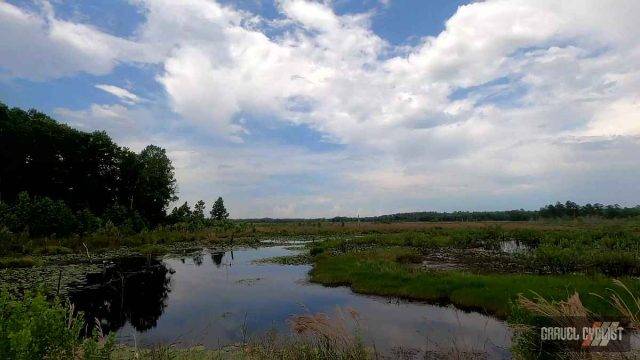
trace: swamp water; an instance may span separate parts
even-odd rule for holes
[[[89,276],[86,283],[72,290],[70,295],[78,310],[84,311],[92,324],[93,317],[101,319],[103,330],[115,331],[119,342],[139,346],[151,346],[157,344],[172,344],[183,347],[199,345],[215,348],[262,336],[272,329],[283,335],[290,334],[288,319],[296,315],[322,312],[334,319],[341,310],[346,315],[351,308],[357,312],[360,332],[367,345],[375,344],[376,349],[384,354],[391,355],[400,351],[419,354],[425,351],[449,352],[453,349],[486,353],[489,358],[508,358],[511,333],[506,323],[478,313],[461,311],[450,306],[439,306],[357,294],[345,287],[332,288],[310,283],[307,278],[311,265],[285,265],[254,262],[259,259],[297,254],[285,246],[271,246],[223,252],[205,250],[183,257],[172,256],[157,260],[146,258],[122,258],[102,273]]]

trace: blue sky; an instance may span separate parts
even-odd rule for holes
[[[537,207],[556,200],[632,204],[640,203],[640,192],[634,184],[640,172],[636,156],[640,133],[640,41],[640,29],[635,25],[640,9],[638,1],[558,1],[546,0],[430,1],[192,0],[180,2],[166,0],[10,1],[0,3],[0,100],[8,105],[42,110],[57,119],[85,130],[105,129],[121,144],[139,150],[150,142],[165,147],[175,164],[181,201],[213,200],[223,195],[235,217],[299,217],[368,215],[421,210],[487,210]]]

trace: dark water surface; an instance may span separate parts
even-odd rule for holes
[[[312,266],[303,265],[255,264],[254,260],[270,257],[295,254],[283,246],[244,249],[231,252],[212,252],[207,250],[180,258],[170,257],[160,260],[141,258],[122,259],[102,274],[91,275],[88,284],[70,293],[78,309],[86,312],[92,322],[92,315],[102,320],[103,329],[116,332],[120,342],[145,346],[161,343],[184,346],[201,345],[217,347],[240,342],[245,338],[258,337],[275,328],[281,334],[289,334],[288,320],[292,315],[322,312],[334,317],[338,309],[354,309],[359,315],[359,324],[364,338],[379,350],[388,353],[399,347],[406,349],[448,351],[453,348],[464,351],[473,350],[487,352],[491,358],[509,357],[508,350],[511,334],[505,322],[477,313],[466,312],[453,308],[360,295],[345,287],[331,288],[309,283],[307,275]]]

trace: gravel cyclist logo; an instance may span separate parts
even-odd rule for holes
[[[572,323],[575,325],[567,326],[549,326],[540,328],[540,336],[542,341],[548,341],[562,343],[577,350],[596,351],[628,351],[630,348],[630,338],[631,330],[626,326],[627,322],[615,321],[595,321],[588,323],[584,318],[574,318],[570,322],[564,317],[558,324],[565,324]]]

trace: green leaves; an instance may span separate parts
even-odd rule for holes
[[[14,299],[4,292],[0,296],[0,358],[5,359],[27,360],[34,359],[67,359],[72,358],[95,359],[107,359],[114,346],[114,336],[104,338],[97,330],[90,339],[83,339],[80,332],[84,326],[84,321],[81,314],[73,314],[73,309],[57,301],[49,302],[41,295],[32,295],[28,293],[20,300]]]

